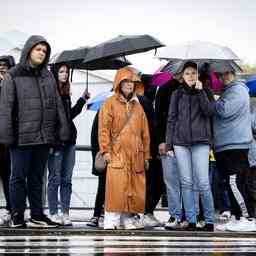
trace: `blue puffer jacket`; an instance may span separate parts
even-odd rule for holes
[[[213,117],[214,143],[216,152],[233,149],[244,149],[249,148],[252,141],[251,119],[250,108],[250,101],[248,92],[248,88],[241,82],[236,80],[226,86],[221,96],[215,103],[215,113]]]

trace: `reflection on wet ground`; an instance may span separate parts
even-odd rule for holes
[[[211,235],[196,233],[188,235],[184,232],[178,232],[177,236],[175,232],[169,232],[165,234],[151,232],[137,233],[137,232],[118,235],[108,233],[104,234],[103,231],[101,234],[75,235],[64,235],[60,233],[53,235],[24,235],[26,236],[4,235],[0,236],[0,254],[5,255],[9,254],[16,255],[26,254],[45,255],[83,255],[87,254],[92,255],[155,255],[214,255],[218,256],[223,255],[256,255],[256,238],[253,234],[247,237],[243,236],[216,235],[212,234]]]

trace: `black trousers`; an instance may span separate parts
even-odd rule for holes
[[[36,216],[43,214],[42,196],[43,182],[44,175],[49,154],[49,147],[45,145],[35,145],[31,146],[20,146],[11,148],[11,161],[12,165],[10,183],[10,196],[11,200],[12,212],[17,212],[21,214],[24,214],[26,203],[26,197],[28,196],[29,203],[30,205],[31,217]]]
[[[149,169],[146,173],[146,199],[145,210],[145,214],[149,214],[148,213],[152,214],[156,207],[163,193],[165,186],[163,178],[163,173],[162,169],[161,160],[157,158],[158,159],[152,159],[150,160]]]
[[[246,217],[253,217],[253,206],[250,200],[248,180],[248,177],[250,170],[248,159],[248,149],[233,149],[231,150],[226,150],[215,154],[216,162],[219,175],[223,177],[226,181],[226,185],[229,197],[230,203],[231,214],[236,216],[238,220],[241,216]]]
[[[6,202],[6,209],[9,213],[11,211],[11,207],[9,189],[9,185],[11,172],[11,168],[10,153],[8,149],[2,154],[4,154],[1,159],[3,161],[0,163],[2,167],[1,170],[0,175],[2,182],[3,186],[3,190]]]
[[[100,217],[102,214],[104,209],[105,197],[105,190],[106,176],[106,172],[103,172],[101,176],[100,174],[98,177],[98,185],[96,197],[94,211],[94,217]]]

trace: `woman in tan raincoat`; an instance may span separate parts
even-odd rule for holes
[[[147,120],[143,109],[136,96],[136,90],[140,89],[136,85],[139,80],[134,71],[130,68],[126,67],[118,70],[114,82],[114,88],[115,94],[106,100],[101,109],[99,116],[99,141],[100,151],[108,163],[106,183],[105,206],[105,214],[104,229],[115,229],[121,225],[126,229],[134,229],[138,228],[132,215],[134,213],[144,213],[145,203],[145,169],[148,165],[150,140]]]

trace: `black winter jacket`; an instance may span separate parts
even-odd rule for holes
[[[170,102],[171,97],[174,91],[180,86],[180,82],[174,79],[171,80],[171,81],[164,85],[160,87],[159,88],[156,94],[155,99],[155,106],[156,126],[156,132],[158,140],[157,142],[159,146],[160,143],[166,142],[166,129],[167,123],[168,113]]]
[[[173,94],[171,98],[167,123],[166,139],[167,143],[167,150],[173,150],[173,145],[186,146],[191,146],[197,144],[211,144],[212,137],[211,120],[208,111],[204,108],[205,104],[204,103],[209,101],[212,99],[209,99],[210,92],[205,89],[199,91],[194,89],[189,88],[186,84],[182,84]]]
[[[69,125],[70,131],[70,136],[68,140],[66,142],[70,144],[76,144],[77,134],[77,130],[73,121],[74,118],[80,114],[86,102],[86,100],[82,98],[79,98],[76,104],[72,107],[71,106],[71,100],[70,96],[62,95],[61,97],[65,111],[67,120]]]
[[[9,70],[2,82],[2,88],[0,100],[0,143],[10,145],[12,144],[20,146],[26,145],[55,144],[57,140],[66,141],[69,137],[69,130],[64,108],[61,99],[59,95],[54,77],[47,69],[47,64],[49,60],[50,52],[50,47],[46,40],[40,36],[31,36],[26,43],[23,49],[19,64]],[[36,45],[43,42],[47,45],[47,51],[46,58],[43,64],[36,69],[32,69],[29,64],[28,59],[31,49]]]

